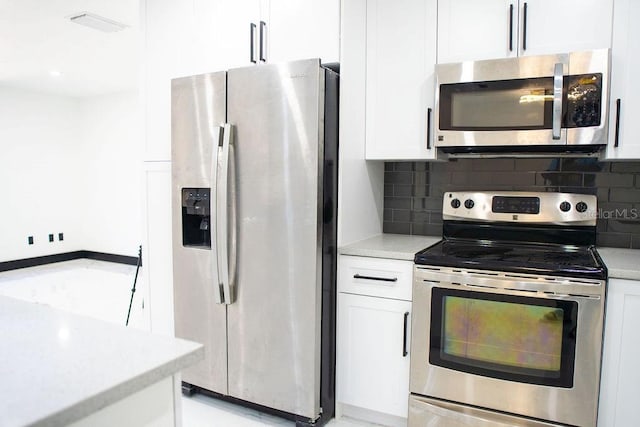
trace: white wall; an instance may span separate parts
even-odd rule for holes
[[[0,262],[85,249],[89,250],[135,256],[140,239],[140,176],[139,135],[135,126],[138,121],[137,94],[123,94],[85,99],[57,96],[4,87],[0,87]],[[36,240],[34,245],[27,245],[27,238],[30,234]],[[54,233],[55,241],[50,243],[47,236]],[[64,233],[64,241],[57,240],[59,232]]]
[[[0,261],[4,261],[83,249],[81,227],[76,214],[80,196],[83,192],[83,167],[78,157],[78,138],[76,125],[78,105],[74,99],[0,87]],[[55,242],[48,243],[48,233],[55,233]],[[27,245],[27,238],[34,235],[35,245]],[[64,241],[59,242],[56,235],[60,232],[64,232]]]
[[[83,238],[83,249],[94,251],[133,256],[137,256],[138,247],[141,243],[141,156],[140,129],[141,117],[137,92],[125,92],[114,94],[83,98],[78,103],[80,111],[78,116],[80,152],[86,173],[85,191],[80,212]]]

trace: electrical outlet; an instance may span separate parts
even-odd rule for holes
[[[53,234],[49,234],[49,242],[54,242],[54,236]]]
[[[63,233],[58,233],[58,239],[59,241],[63,241],[64,240],[64,236]]]
[[[33,245],[34,244],[34,240],[33,236],[28,236],[28,243],[29,245]]]

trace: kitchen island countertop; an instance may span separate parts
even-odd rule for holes
[[[72,314],[43,305],[0,296],[0,337],[3,349],[0,353],[0,376],[2,383],[0,390],[0,425],[5,426],[64,426],[84,418],[147,387],[173,375],[202,358],[204,351],[201,344],[165,336],[155,335],[94,319]]]

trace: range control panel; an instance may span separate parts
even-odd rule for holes
[[[444,194],[443,207],[443,220],[459,220],[497,222],[514,222],[550,224],[595,225],[597,216],[597,196],[569,193],[501,192],[448,192]]]

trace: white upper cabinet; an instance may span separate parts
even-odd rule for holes
[[[144,152],[145,160],[170,161],[170,79],[178,77],[206,73],[270,62],[319,57],[325,62],[335,62],[339,59],[340,0],[197,0],[189,1],[167,0],[143,0],[142,4],[145,38],[143,54],[143,85],[145,104],[146,139]]]
[[[366,160],[381,160],[434,159],[436,151],[433,144],[434,78],[434,69],[436,58],[436,48],[437,0],[368,0],[366,4],[366,77],[366,115],[365,119],[366,139]]]
[[[266,61],[271,62],[279,62],[307,58],[320,58],[323,63],[339,62],[340,28],[340,0],[270,0],[269,16],[264,18],[267,24],[267,44]]]
[[[640,28],[636,21],[640,13],[640,3],[636,0],[615,0],[614,21],[611,55],[612,55],[609,126],[609,141],[606,155],[608,159],[640,159],[640,128],[635,121],[640,114],[640,88],[637,83],[637,72],[640,68]]]
[[[437,24],[438,28],[438,63],[445,63],[516,56],[518,47],[517,34],[518,13],[517,2],[510,0],[439,0]]]
[[[610,47],[612,22],[613,0],[481,0],[438,0],[438,63],[456,62],[517,56],[561,53]]]

